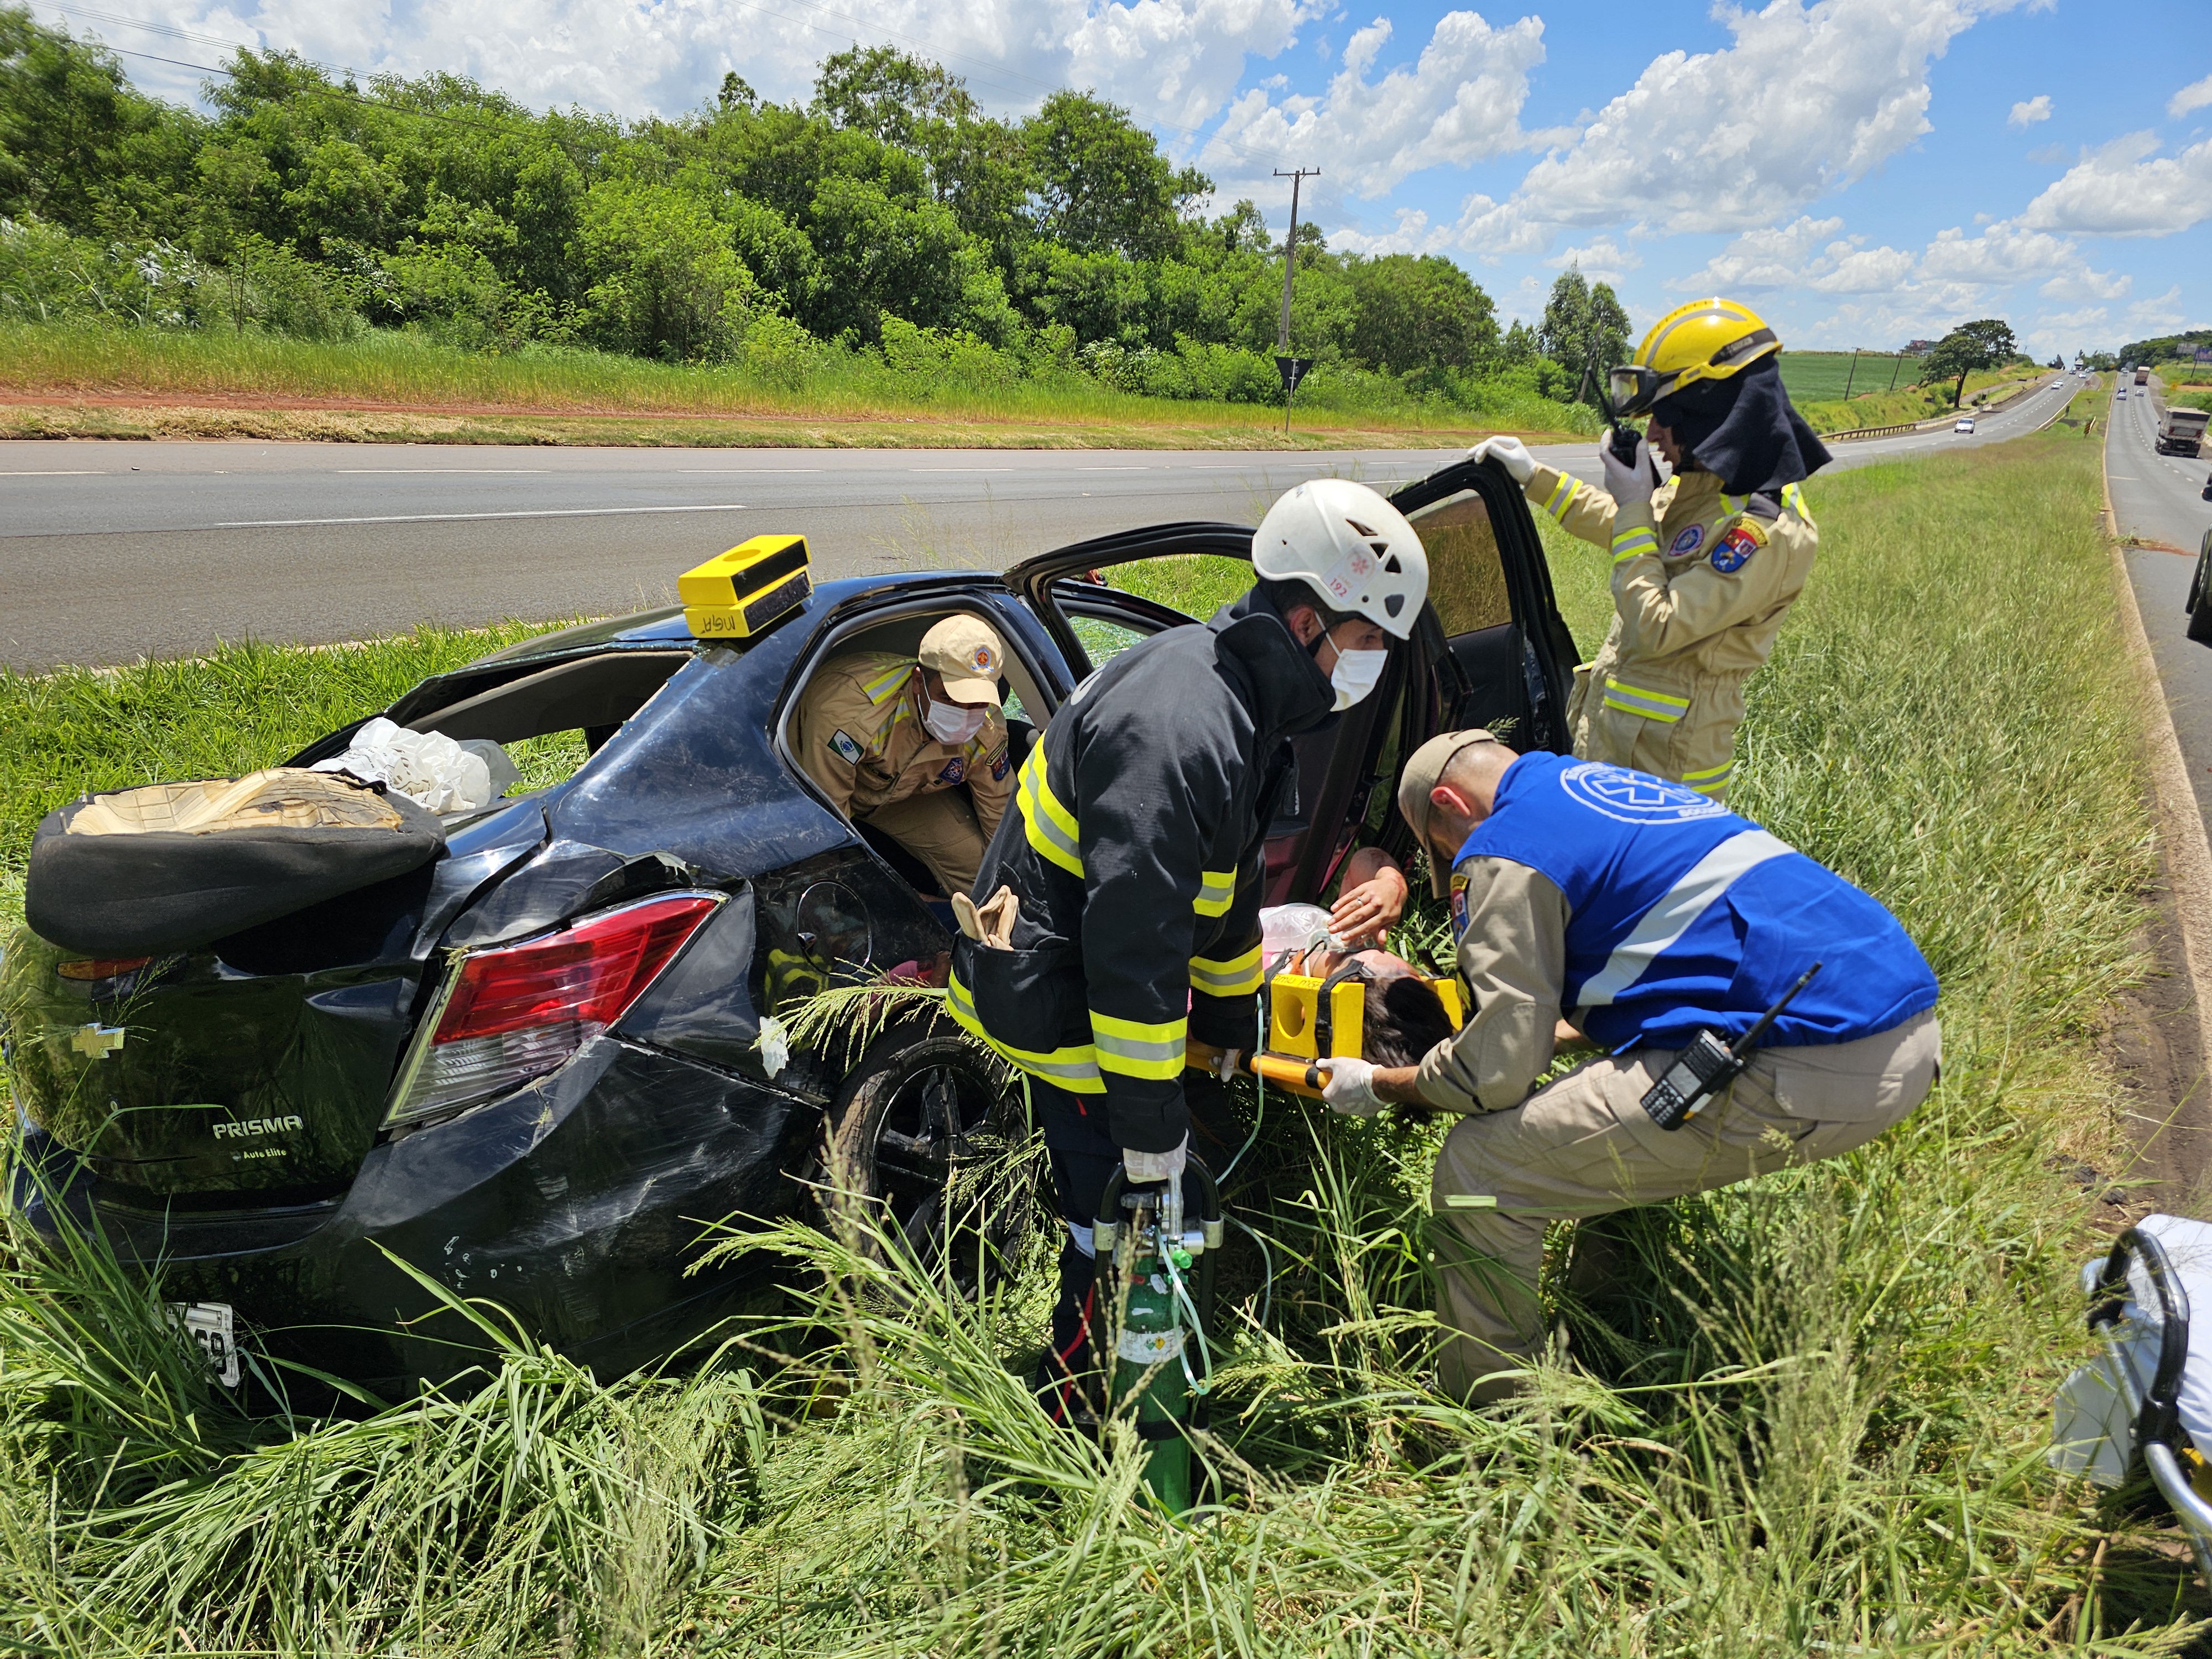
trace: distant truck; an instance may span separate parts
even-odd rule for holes
[[[2150,372],[2148,368],[2136,368],[2134,371],[2134,383],[2138,386],[2144,386],[2148,384]]]
[[[2212,412],[2185,408],[2168,408],[2158,429],[2155,445],[2158,453],[2196,459],[2199,456],[2209,422],[2212,422]]]

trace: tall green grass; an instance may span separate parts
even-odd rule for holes
[[[2100,1506],[2042,1468],[2049,1390],[2084,1348],[2071,1267],[2100,1243],[2075,1163],[2119,1171],[2125,1140],[2090,1040],[2113,992],[2142,970],[2130,942],[2155,865],[2136,751],[2137,708],[2113,616],[2094,446],[2051,436],[1815,482],[1820,563],[1753,697],[1736,805],[1886,899],[1920,939],[1944,981],[1944,1079],[1911,1120],[1850,1158],[1631,1216],[1611,1231],[1630,1270],[1576,1279],[1574,1229],[1557,1231],[1548,1288],[1561,1340],[1525,1404],[1473,1413],[1431,1394],[1425,1205],[1438,1125],[1389,1117],[1358,1123],[1275,1096],[1229,1189],[1235,1214],[1270,1242],[1273,1279],[1243,1235],[1224,1259],[1206,1509],[1171,1523],[1138,1499],[1139,1445],[1119,1426],[1096,1446],[1053,1429],[1019,1382],[1042,1332],[1050,1240],[979,1302],[912,1270],[853,1208],[830,1231],[735,1223],[722,1244],[794,1256],[822,1288],[685,1376],[592,1380],[512,1339],[502,1365],[415,1404],[327,1425],[239,1420],[162,1344],[145,1295],[16,1237],[0,1277],[0,1638],[34,1650],[480,1653],[1772,1656],[2174,1651],[2206,1603],[2154,1520]],[[1563,605],[1587,648],[1607,616],[1602,553],[1554,538],[1549,547]],[[1207,1107],[1200,1139],[1223,1164],[1258,1106],[1249,1097]],[[136,1332],[103,1360],[82,1332]]]

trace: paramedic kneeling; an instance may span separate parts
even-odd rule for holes
[[[1431,738],[1408,760],[1398,789],[1399,807],[1449,891],[1459,964],[1474,1012],[1464,1029],[1407,1068],[1331,1060],[1326,1098],[1338,1110],[1363,1115],[1394,1101],[1468,1114],[1446,1140],[1433,1177],[1441,1322],[1452,1329],[1439,1361],[1443,1389],[1478,1401],[1516,1393],[1543,1336],[1535,1288],[1547,1220],[1590,1217],[1722,1187],[1784,1165],[1839,1155],[1869,1141],[1914,1109],[1932,1087],[1941,1059],[1935,975],[1911,939],[1880,903],[1765,831],[1682,784],[1549,752],[1520,755],[1478,730]],[[1817,960],[1822,969],[1788,1006],[1735,1084],[1670,1133],[1644,1109],[1644,1097],[1700,1029],[1734,1042]],[[1532,1084],[1578,1033],[1607,1053],[1531,1095]]]

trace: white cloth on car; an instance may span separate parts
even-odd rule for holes
[[[380,782],[435,814],[454,814],[479,811],[501,796],[519,777],[519,772],[499,744],[483,738],[458,741],[441,733],[414,732],[380,716],[370,720],[355,732],[343,753],[315,764],[313,770],[345,773],[366,781]]]

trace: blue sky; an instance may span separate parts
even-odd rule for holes
[[[1509,315],[1531,316],[1567,262],[1614,283],[1638,328],[1684,299],[1723,291],[1761,308],[1794,346],[1889,348],[1972,317],[2002,315],[2043,356],[2212,321],[2212,37],[2201,5],[2173,0],[1781,0],[1759,10],[1572,2],[1527,11],[1324,0],[104,0],[96,12],[37,0],[41,14],[125,49],[210,62],[210,40],[286,48],[364,70],[465,72],[534,104],[672,113],[708,99],[729,68],[776,100],[804,96],[819,58],[858,39],[939,56],[994,110],[1017,114],[1058,84],[1092,88],[1154,124],[1168,149],[1206,168],[1227,202],[1251,195],[1279,228],[1288,201],[1274,166],[1321,166],[1304,206],[1338,247],[1439,252],[1464,264]],[[126,56],[149,89],[189,97],[191,73]]]

